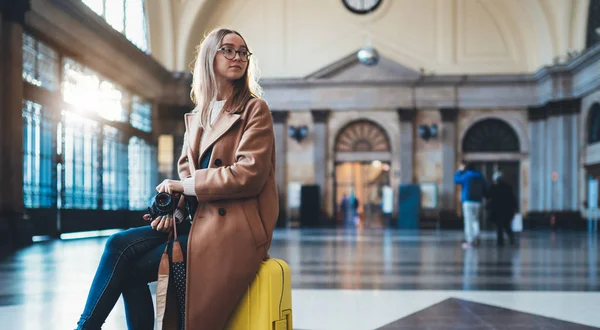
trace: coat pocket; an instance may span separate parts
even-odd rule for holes
[[[243,209],[254,240],[257,247],[267,243],[268,239],[258,210],[258,204],[255,198],[245,201],[242,205]]]

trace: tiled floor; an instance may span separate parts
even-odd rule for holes
[[[460,248],[461,233],[444,231],[406,232],[390,230],[294,230],[277,230],[270,255],[287,260],[292,270],[294,322],[294,329],[327,330],[413,329],[585,329],[600,327],[600,287],[597,237],[582,233],[559,233],[545,232],[523,233],[519,248],[495,248],[493,233],[485,234],[481,248],[465,251]],[[3,324],[11,324],[7,329],[73,329],[81,311],[106,238],[38,243],[15,254],[0,262],[0,330]],[[120,300],[106,322],[105,329],[125,329],[123,305]]]

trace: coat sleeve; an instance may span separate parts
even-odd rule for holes
[[[194,177],[196,197],[200,201],[210,201],[228,199],[248,198],[258,196],[262,190],[272,170],[272,152],[274,148],[274,138],[273,123],[270,111],[264,100],[254,98],[249,105],[248,114],[243,132],[235,154],[235,161],[232,165],[215,168],[200,169],[195,171]]]

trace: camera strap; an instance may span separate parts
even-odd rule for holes
[[[169,233],[167,240],[167,244],[161,258],[159,266],[156,296],[156,311],[157,329],[163,329],[163,323],[165,322],[165,318],[167,303],[167,298],[169,290],[168,286],[170,273],[171,263],[180,263],[184,261],[181,246],[178,240],[177,229],[177,225],[175,222],[172,229]],[[169,243],[173,236],[172,261],[169,261],[168,251]]]

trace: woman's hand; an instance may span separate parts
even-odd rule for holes
[[[183,193],[184,189],[183,188],[183,182],[179,180],[174,180],[166,179],[160,184],[156,187],[156,189],[159,193],[164,192],[166,192],[172,195],[176,193]]]
[[[151,221],[151,226],[154,230],[164,232],[169,232],[173,226],[174,222],[173,216],[170,215],[166,216],[160,216]],[[149,221],[151,220],[150,215],[146,213],[143,217],[144,220]]]

